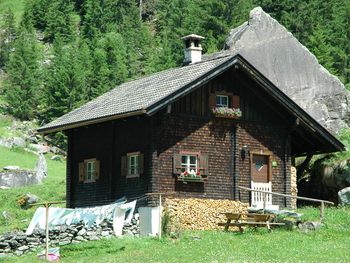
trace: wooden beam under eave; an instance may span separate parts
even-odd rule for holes
[[[303,175],[305,171],[305,170],[308,166],[313,156],[313,153],[308,153],[306,157],[303,162],[297,170],[297,178],[301,178]]]

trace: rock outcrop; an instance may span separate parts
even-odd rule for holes
[[[345,88],[338,78],[331,74],[323,67],[318,62],[317,58],[304,46],[284,27],[258,6],[250,12],[250,17],[249,21],[236,28],[232,29],[226,41],[225,50],[215,55],[233,52],[237,52],[245,58],[264,75],[321,124],[333,132],[338,133],[342,127],[350,127],[350,94]]]

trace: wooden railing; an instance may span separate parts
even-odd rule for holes
[[[240,186],[238,186],[239,189],[246,190],[246,191],[262,193],[263,195],[263,212],[266,208],[267,198],[268,195],[272,195],[286,197],[313,202],[317,202],[320,203],[320,221],[323,222],[324,222],[324,210],[325,204],[329,204],[334,205],[334,203],[330,201],[318,199],[311,198],[298,196],[283,194],[274,192],[258,190]]]

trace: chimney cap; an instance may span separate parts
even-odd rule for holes
[[[194,34],[190,34],[190,35],[185,36],[181,38],[181,39],[185,41],[186,40],[194,39],[198,39],[200,40],[205,39],[205,38],[199,35]]]

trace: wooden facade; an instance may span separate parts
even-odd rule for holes
[[[121,197],[136,198],[150,192],[175,192],[178,197],[192,197],[240,200],[249,204],[250,200],[249,193],[240,191],[237,186],[250,187],[253,176],[252,169],[264,163],[253,166],[254,158],[265,158],[267,173],[274,192],[290,194],[290,180],[291,156],[298,153],[293,151],[293,140],[300,138],[292,127],[296,119],[262,89],[250,75],[243,71],[233,67],[227,71],[187,94],[151,116],[143,115],[125,118],[68,130],[67,189],[67,207],[81,207],[108,203]],[[174,168],[177,155],[186,152],[194,153],[202,163],[203,182],[184,182],[179,180]],[[229,106],[235,108],[239,107],[242,112],[241,118],[225,118],[212,116],[211,108],[215,103],[215,96],[219,94],[227,95],[229,99]],[[123,174],[123,157],[130,153],[142,153],[142,173],[129,178]],[[79,180],[79,163],[96,158],[100,162],[97,180],[86,182]],[[290,205],[288,200],[278,199],[273,202],[283,207]]]

